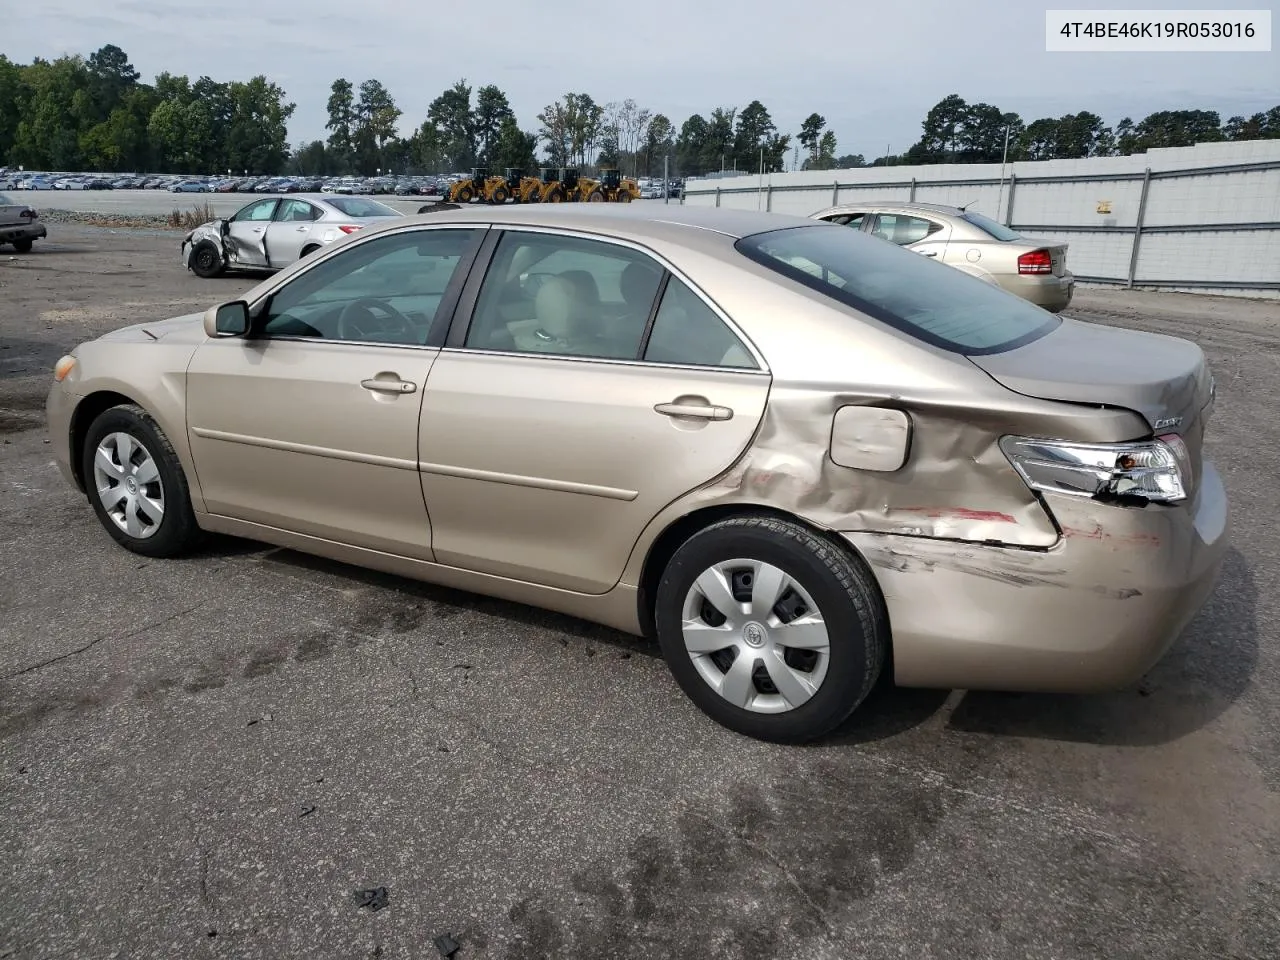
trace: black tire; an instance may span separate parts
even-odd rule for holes
[[[190,255],[190,265],[192,272],[199,277],[207,279],[216,277],[222,274],[226,268],[216,246],[212,241],[204,240],[196,244]]]
[[[588,202],[606,202],[606,197],[603,191],[599,189],[595,189],[590,192],[586,198]]]
[[[316,252],[322,248],[317,244],[312,244],[302,249],[300,257],[304,258]]]
[[[461,189],[457,194],[457,202],[462,203],[469,203],[473,198],[474,194],[472,188],[469,186]]]
[[[628,190],[623,190],[619,192],[617,200],[622,203],[628,203],[632,202],[633,198],[632,194]]]
[[[710,717],[727,728],[758,739],[784,743],[799,743],[822,737],[836,728],[862,703],[877,682],[885,661],[889,630],[884,602],[874,577],[861,559],[793,521],[750,515],[723,520],[696,533],[675,552],[662,575],[655,597],[655,624],[663,655],[682,690]],[[802,587],[816,603],[827,628],[829,651],[825,677],[810,698],[799,706],[777,713],[755,712],[727,701],[702,677],[685,647],[683,628],[685,599],[697,579],[716,564],[740,558],[773,564]],[[766,692],[755,677],[763,662],[757,660],[752,682],[757,692]]]
[[[30,238],[24,238],[13,241],[12,244],[15,250],[20,253],[29,253],[33,248],[34,241]]]
[[[87,431],[84,448],[80,452],[84,479],[89,500],[100,522],[116,542],[135,553],[154,558],[176,557],[188,553],[202,541],[203,535],[196,522],[184,470],[170,442],[154,419],[137,405],[122,405],[107,409],[95,419]],[[152,457],[157,468],[164,507],[163,516],[153,533],[144,537],[131,536],[109,515],[98,492],[95,474],[95,457],[99,446],[107,436],[116,433],[128,434]]]
[[[565,193],[561,187],[557,186],[551,189],[546,195],[545,202],[552,203],[566,202]]]
[[[496,205],[501,204],[505,204],[508,198],[508,190],[504,187],[499,187],[494,189],[490,196],[490,202]]]

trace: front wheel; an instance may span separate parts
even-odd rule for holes
[[[663,574],[655,599],[655,619],[659,642],[668,665],[681,688],[710,717],[729,729],[761,740],[804,743],[834,730],[861,704],[875,684],[884,662],[888,631],[882,598],[870,570],[857,558],[799,524],[769,517],[737,517],[718,522],[695,534],[676,551]]]
[[[82,453],[82,470],[88,495],[95,512],[108,533],[121,545],[136,553],[152,557],[174,557],[186,553],[200,541],[201,533],[194,517],[188,486],[180,461],[159,425],[141,408],[132,404],[113,407],[100,414],[90,426]]]
[[[224,270],[224,263],[215,245],[211,241],[205,240],[199,242],[192,251],[190,257],[191,270],[199,277],[208,279],[219,276]]]
[[[27,253],[31,251],[33,247],[33,240],[29,238],[24,238],[13,241],[13,245],[15,250],[20,253]]]

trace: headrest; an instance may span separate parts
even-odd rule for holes
[[[578,301],[574,284],[560,276],[548,276],[542,280],[535,296],[534,310],[541,329],[546,333],[558,338],[566,338],[572,335]]]

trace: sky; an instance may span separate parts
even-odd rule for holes
[[[541,109],[568,91],[589,93],[599,104],[629,98],[679,125],[690,115],[761,100],[781,132],[796,134],[804,117],[818,111],[838,137],[838,154],[902,152],[918,139],[927,109],[950,93],[1019,113],[1025,121],[1089,109],[1110,124],[1164,109],[1198,108],[1245,115],[1280,104],[1280,45],[1267,53],[1046,53],[1045,6],[1018,0],[908,0],[901,2],[804,0],[793,8],[786,3],[649,0],[640,4],[497,0],[462,4],[392,0],[223,0],[205,4],[161,0],[16,0],[5,5],[0,51],[16,62],[93,51],[110,42],[123,48],[146,81],[165,71],[228,81],[263,74],[283,87],[296,108],[290,123],[291,143],[324,137],[329,86],[335,78],[381,80],[402,110],[401,131],[406,136],[424,120],[430,101],[459,78],[476,87],[492,82],[506,92],[522,127],[533,132]],[[1162,1],[1162,8],[1227,9],[1250,5]],[[1131,4],[1096,2],[1089,9],[1127,9]]]

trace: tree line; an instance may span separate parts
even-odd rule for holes
[[[1007,152],[1008,160],[1044,160],[1129,155],[1155,148],[1191,146],[1198,143],[1266,139],[1280,139],[1280,105],[1247,117],[1236,114],[1223,122],[1216,111],[1190,109],[1157,111],[1136,122],[1127,116],[1111,128],[1099,115],[1086,111],[1055,118],[1041,118],[1027,123],[1017,114],[986,103],[970,104],[954,93],[932,107],[922,122],[922,138],[901,155],[881,157],[876,164],[999,163]]]
[[[376,79],[336,79],[330,87],[325,138],[289,146],[287,126],[296,108],[281,87],[262,76],[227,82],[162,73],[146,84],[121,48],[108,44],[86,58],[76,55],[18,65],[0,54],[0,161],[33,169],[57,170],[328,175],[445,173],[481,166],[533,169],[539,166],[619,167],[628,175],[660,175],[667,160],[674,175],[691,176],[722,170],[826,169],[906,164],[1000,161],[1007,148],[1010,161],[1121,155],[1202,142],[1280,138],[1280,108],[1222,121],[1216,111],[1174,110],[1155,112],[1137,122],[1125,117],[1112,128],[1091,111],[1025,122],[1017,114],[951,94],[932,107],[922,122],[920,139],[904,152],[866,159],[860,154],[838,154],[838,138],[818,112],[807,116],[796,134],[780,131],[761,100],[690,116],[680,124],[630,99],[601,103],[585,92],[568,92],[538,112],[533,130],[522,127],[501,88],[458,80],[432,101],[423,120],[407,137],[401,135],[403,113],[386,87]]]
[[[86,58],[71,56],[19,65],[0,54],[0,161],[39,170],[184,172],[232,170],[267,174],[280,171],[289,161],[287,124],[295,109],[279,86],[260,75],[245,81],[218,82],[204,76],[193,82],[186,77],[163,73],[146,85],[121,48],[108,44]]]

